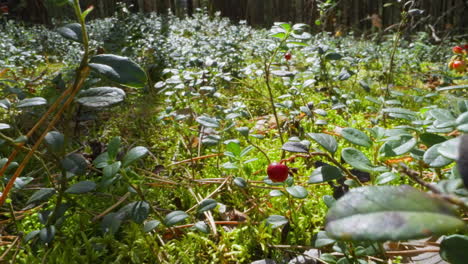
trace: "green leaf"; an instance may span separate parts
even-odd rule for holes
[[[411,136],[402,136],[397,140],[390,140],[384,143],[381,147],[379,151],[380,155],[384,157],[390,157],[399,156],[407,153],[411,151],[416,145],[417,144],[417,140]]]
[[[124,156],[123,161],[123,165],[121,166],[125,167],[129,166],[132,163],[142,158],[147,155],[149,151],[148,150],[147,148],[140,146],[138,146],[133,148]]]
[[[366,147],[370,147],[372,146],[372,142],[370,138],[363,132],[357,129],[353,128],[344,128],[341,133],[342,137],[354,144]]]
[[[35,237],[40,233],[40,230],[36,230],[32,231],[25,236],[24,238],[24,242],[28,242],[29,241]]]
[[[205,233],[206,234],[210,233],[208,225],[203,221],[199,221],[195,223],[194,228],[201,232]]]
[[[185,219],[189,217],[188,214],[183,211],[176,211],[169,213],[165,218],[164,223],[165,221],[165,225],[169,227],[174,225],[185,220]]]
[[[457,213],[452,206],[443,200],[439,199],[406,185],[400,186],[373,186],[354,188],[335,203],[326,215],[326,230],[328,235],[335,239],[361,241],[382,241],[393,240],[391,241],[414,239],[435,235],[441,235],[465,228],[465,223],[459,218]]]
[[[80,154],[76,153],[73,153],[68,155],[63,159],[61,160],[61,164],[62,168],[66,170],[66,171],[75,175],[83,175],[85,174],[87,170],[88,164],[87,160]]]
[[[444,238],[440,245],[440,256],[446,261],[452,264],[465,264],[468,259],[468,236],[456,234],[457,235],[452,235]]]
[[[149,214],[150,206],[147,202],[143,201],[136,201],[130,203],[123,207],[119,210],[119,213],[123,213],[130,218],[136,223],[141,224],[147,218]]]
[[[468,85],[454,85],[456,86],[440,87],[435,90],[440,91],[452,90],[457,89],[468,89]]]
[[[312,184],[325,182],[329,181],[343,177],[343,176],[340,169],[334,166],[328,165],[324,165],[314,170],[309,179],[308,183],[312,183]]]
[[[440,144],[439,148],[438,149],[439,154],[440,154],[445,157],[454,160],[458,160],[459,153],[458,152],[461,139],[462,138],[458,137],[446,141]]]
[[[437,134],[429,133],[423,133],[420,135],[420,139],[426,146],[430,147],[436,144],[444,142],[447,140],[446,138]]]
[[[124,217],[123,214],[115,213],[110,213],[105,216],[104,217],[101,223],[101,228],[104,234],[105,233],[115,234],[118,230],[121,224]]]
[[[21,108],[36,106],[46,105],[47,104],[47,100],[41,97],[32,97],[34,98],[29,98],[21,100],[16,106],[16,107]]]
[[[221,125],[217,119],[206,116],[200,116],[196,118],[196,121],[202,125],[206,127],[217,128]]]
[[[330,60],[340,60],[343,56],[341,54],[332,52],[330,53],[329,53],[325,55],[325,59]]]
[[[330,245],[335,243],[337,241],[327,236],[327,233],[324,231],[319,231],[319,232],[315,234],[312,240],[312,243],[313,247],[318,248]]]
[[[218,204],[215,200],[211,199],[208,199],[204,200],[199,204],[198,211],[200,213],[211,210],[215,208],[216,208],[217,204]]]
[[[436,168],[444,167],[444,166],[448,165],[454,161],[452,160],[447,158],[439,153],[439,148],[442,144],[436,144],[431,147],[424,153],[423,160],[429,167]]]
[[[399,175],[392,172],[386,172],[381,174],[376,178],[376,180],[377,184],[381,184],[382,185],[392,181],[399,178],[400,177]]]
[[[292,196],[296,198],[302,199],[307,197],[308,196],[308,192],[307,191],[304,187],[300,186],[289,186],[291,187],[286,187],[286,191]]]
[[[290,141],[288,142],[287,142],[282,146],[282,150],[295,153],[308,153],[308,146],[307,146],[300,142]]]
[[[119,103],[123,101],[125,97],[125,93],[122,89],[114,87],[97,87],[95,88],[91,88],[81,91],[78,95],[76,101],[84,106],[91,108],[104,108],[112,106]]]
[[[276,228],[284,225],[288,223],[289,222],[287,218],[283,216],[279,215],[270,215],[266,220],[267,223],[271,225],[272,228]]]
[[[352,148],[346,148],[342,150],[342,158],[349,164],[354,168],[362,171],[371,173],[374,172],[383,172],[387,171],[387,167],[380,167],[372,165],[369,159],[360,151],[356,149]]]
[[[272,34],[271,37],[277,38],[283,40],[286,36],[287,35],[283,32],[277,32],[279,33]]]
[[[278,190],[272,190],[271,192],[270,190],[269,196],[274,197],[278,197],[284,195],[284,193],[282,191]]]
[[[121,167],[121,162],[119,161],[117,161],[113,163],[104,167],[103,172],[103,176],[106,180],[107,179],[114,177],[119,171]]]
[[[109,159],[111,160],[115,160],[119,151],[119,149],[121,145],[121,139],[118,135],[117,137],[112,138],[107,147],[107,151]]]
[[[44,228],[40,230],[39,236],[42,242],[46,244],[49,244],[54,239],[56,231],[56,229],[54,225],[50,225],[50,226]]]
[[[155,229],[160,223],[160,221],[156,220],[153,220],[146,222],[143,227],[143,231],[146,233],[147,233]]]
[[[112,81],[116,82],[123,85],[136,88],[140,88],[144,87],[147,80],[146,74],[142,68],[137,64],[128,58],[120,56],[109,54],[104,54],[100,55],[97,55],[91,58],[89,64],[90,67],[99,73],[103,75]]]
[[[78,23],[71,23],[57,29],[57,31],[61,36],[65,38],[79,43],[83,43],[83,38],[81,25]]]
[[[59,154],[63,153],[65,148],[64,143],[64,135],[57,131],[50,131],[52,132],[48,132],[45,137],[45,141],[50,151],[55,152],[53,153]]]
[[[236,177],[236,179],[235,177],[233,181],[234,183],[234,184],[241,188],[245,188],[247,187],[247,183],[244,179],[240,177]]]
[[[425,113],[429,116],[441,122],[451,121],[455,119],[455,117],[453,116],[449,110],[441,108],[434,108],[436,109],[432,109]]]
[[[29,204],[43,201],[48,200],[51,196],[55,194],[55,189],[51,188],[42,188],[34,193],[28,200],[25,204]]]
[[[381,110],[385,113],[387,113],[398,114],[411,116],[415,116],[416,114],[414,112],[407,109],[401,108],[385,108]]]
[[[65,192],[71,194],[80,194],[90,192],[96,189],[96,183],[92,181],[81,181],[69,187]]]
[[[307,135],[315,141],[326,150],[332,154],[334,154],[338,148],[336,139],[332,136],[327,134],[321,133],[307,133]]]

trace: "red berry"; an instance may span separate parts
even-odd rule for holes
[[[274,182],[284,182],[288,177],[288,172],[289,168],[286,165],[278,163],[272,163],[268,166],[267,171],[267,173],[270,180]]]
[[[466,63],[463,61],[459,60],[455,60],[454,62],[453,60],[452,68],[458,72],[462,72],[464,71],[466,67]]]
[[[452,48],[452,51],[457,54],[459,54],[463,53],[463,49],[465,49],[459,46],[456,46]]]
[[[288,52],[286,53],[285,53],[284,57],[287,61],[291,60],[292,56],[292,54]]]
[[[468,44],[465,44],[463,48],[467,51],[468,51]]]

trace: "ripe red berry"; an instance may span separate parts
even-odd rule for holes
[[[286,53],[285,53],[284,57],[287,61],[291,60],[292,56],[292,54],[288,52]]]
[[[456,46],[452,48],[452,51],[457,54],[459,54],[463,53],[463,48],[459,46]]]
[[[453,69],[457,71],[458,72],[462,72],[464,71],[466,67],[466,63],[464,61],[460,60],[455,60],[452,65]]]
[[[468,51],[468,44],[465,44],[463,48],[467,51]]]
[[[288,172],[289,168],[286,165],[278,163],[272,163],[268,166],[267,171],[267,173],[270,180],[274,182],[284,182],[288,177]]]

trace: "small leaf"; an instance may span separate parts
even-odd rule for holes
[[[399,156],[405,154],[409,152],[416,146],[417,142],[417,140],[411,136],[402,136],[397,140],[390,140],[384,143],[381,147],[379,151],[380,155],[384,157],[390,157]]]
[[[343,128],[341,132],[342,137],[349,141],[349,142],[362,146],[366,147],[370,147],[372,146],[372,142],[370,138],[363,132],[357,129],[353,128]]]
[[[9,129],[12,127],[9,125],[4,123],[0,123],[0,130],[4,130]]]
[[[104,108],[112,106],[119,103],[123,101],[125,97],[125,93],[122,89],[114,87],[97,87],[95,88],[91,88],[81,91],[78,95],[76,101],[84,106],[91,108]]]
[[[326,227],[327,235],[335,239],[359,241],[392,241],[414,239],[435,235],[441,235],[465,228],[465,223],[460,219],[455,209],[445,201],[434,197],[407,185],[400,186],[370,186],[354,188],[335,203],[326,215]]]
[[[45,137],[45,141],[51,151],[57,154],[63,153],[65,147],[64,144],[64,135],[57,131],[52,131],[48,133],[47,133]]]
[[[124,217],[124,215],[123,214],[115,213],[110,213],[105,216],[104,217],[101,223],[101,228],[103,232],[104,233],[108,233],[108,232],[113,235],[117,232],[121,224]]]
[[[86,172],[88,165],[87,161],[81,154],[75,153],[73,153],[68,155],[63,159],[61,161],[62,168],[66,170],[66,171],[75,175],[84,175]]]
[[[204,200],[199,204],[198,211],[200,213],[211,210],[215,208],[216,208],[217,204],[218,204],[215,200],[211,199],[208,199]]]
[[[446,261],[452,264],[463,264],[467,262],[468,256],[468,250],[467,252],[468,244],[468,236],[456,234],[454,235],[448,236],[443,239],[440,245],[440,256]]]
[[[234,183],[234,184],[241,188],[245,188],[247,187],[247,183],[244,179],[240,177],[236,177],[236,179],[235,177],[233,181]]]
[[[26,203],[27,204],[29,204],[43,201],[48,200],[51,196],[55,194],[55,189],[51,188],[42,188],[34,193],[29,199]]]
[[[69,187],[65,192],[71,194],[80,194],[90,192],[96,189],[96,183],[92,181],[81,181]]]
[[[282,150],[289,151],[287,152],[302,153],[308,153],[308,146],[306,146],[302,143],[300,142],[288,141],[290,142],[286,142],[282,147]]]
[[[291,187],[286,187],[286,191],[292,196],[296,198],[302,199],[307,197],[308,196],[308,192],[307,191],[304,187],[300,186],[289,186]]]
[[[217,128],[221,125],[217,119],[206,116],[200,116],[196,118],[196,121],[202,125],[206,127]]]
[[[120,209],[119,212],[124,214],[128,217],[132,219],[135,223],[141,224],[147,218],[149,214],[150,206],[147,202],[143,201],[136,201],[128,204]]]
[[[121,138],[117,136],[117,137],[112,138],[108,145],[107,150],[108,156],[110,160],[115,160],[117,156],[121,143]]]
[[[321,133],[307,133],[307,135],[315,141],[326,150],[331,153],[333,154],[336,152],[338,145],[337,147],[337,142],[335,138],[332,136],[327,134]]]
[[[435,144],[427,150],[424,154],[423,159],[426,164],[433,168],[439,168],[448,165],[454,161],[452,160],[447,158],[439,153],[439,148],[442,144]]]
[[[189,217],[188,214],[183,211],[176,211],[169,213],[165,218],[164,223],[165,221],[165,225],[169,227],[174,225],[185,220],[185,219]]]
[[[206,233],[204,234],[209,234],[209,228],[207,224],[203,221],[197,221],[199,222],[195,223],[194,228],[201,232]]]
[[[278,190],[272,190],[271,192],[270,190],[269,196],[274,197],[278,197],[284,195],[284,193],[282,191]]]
[[[21,100],[17,105],[18,108],[22,108],[36,106],[46,105],[47,103],[46,99],[45,99],[41,97],[32,97],[34,98],[29,98]]]
[[[330,245],[336,242],[335,240],[327,236],[327,233],[324,231],[319,231],[319,232],[315,234],[312,240],[312,243],[313,247],[318,248]]]
[[[128,58],[111,54],[102,54],[94,56],[90,59],[89,66],[112,81],[116,82],[123,85],[136,88],[140,88],[144,87],[146,82],[147,78],[145,71],[137,64]]]
[[[339,60],[343,57],[342,55],[338,53],[332,53],[334,52],[330,53],[329,53],[325,55],[325,58],[328,60]]]
[[[372,173],[373,172],[383,172],[387,171],[387,167],[379,167],[372,165],[369,159],[360,151],[356,149],[352,148],[346,148],[342,150],[342,158],[349,164],[356,169],[366,172]]]
[[[143,230],[146,234],[147,233],[155,229],[160,223],[160,221],[156,220],[153,220],[149,221],[144,224]]]
[[[376,179],[377,184],[382,184],[382,185],[392,181],[399,178],[400,176],[392,172],[386,172],[384,173],[379,175]]]
[[[36,230],[32,231],[29,233],[24,237],[24,241],[25,243],[29,241],[35,237],[40,233],[40,230]]]
[[[123,167],[126,167],[132,163],[142,158],[148,154],[148,149],[144,147],[140,146],[138,146],[133,148],[129,151],[128,152],[123,159]]]
[[[438,152],[443,156],[450,159],[454,160],[458,160],[459,152],[458,154],[459,147],[458,147],[461,141],[461,137],[457,137],[446,141],[442,143],[441,144],[438,149]]]
[[[49,244],[54,239],[56,231],[56,229],[54,225],[51,225],[40,230],[39,236],[42,242],[46,244]]]
[[[288,223],[289,222],[287,218],[283,216],[279,215],[270,215],[266,220],[267,223],[271,225],[272,228],[276,228],[284,225]]]
[[[312,183],[312,184],[325,182],[329,181],[343,177],[343,176],[340,169],[334,166],[328,165],[324,165],[314,170],[309,179],[308,183]]]
[[[57,32],[62,36],[67,39],[80,43],[83,43],[82,34],[82,29],[80,24],[78,23],[71,23],[57,29]]]

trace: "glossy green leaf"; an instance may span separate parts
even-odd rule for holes
[[[119,212],[124,214],[131,219],[136,223],[141,224],[148,217],[150,209],[150,205],[147,202],[143,201],[136,201],[128,204],[120,209]]]
[[[376,181],[377,184],[381,184],[382,185],[392,181],[401,177],[399,175],[392,172],[386,172],[377,176]]]
[[[332,136],[327,134],[321,133],[307,133],[307,136],[311,138],[315,141],[326,150],[331,153],[335,153],[338,147],[336,139]]]
[[[379,151],[379,154],[384,157],[392,157],[399,156],[405,154],[409,152],[416,146],[417,142],[417,140],[411,136],[401,136],[399,139],[395,140],[390,140],[384,143],[381,147]]]
[[[165,225],[169,227],[174,225],[183,221],[187,218],[189,217],[188,214],[183,211],[176,211],[169,213],[165,218],[164,223],[165,221]]]
[[[292,141],[290,141],[283,144],[282,149],[283,150],[290,152],[297,153],[308,153],[308,146],[307,146],[300,142]]]
[[[458,154],[459,147],[460,141],[461,143],[460,137],[458,137],[446,141],[440,144],[439,148],[438,149],[439,154],[440,154],[445,157],[454,160],[458,160],[459,152]]]
[[[433,235],[441,235],[465,228],[465,223],[459,218],[457,213],[452,206],[443,200],[439,199],[406,185],[400,186],[368,186],[353,189],[335,203],[326,215],[326,234],[335,239],[361,241],[383,241],[390,240],[394,241],[401,240],[416,239]]]
[[[150,220],[152,221],[145,222],[144,227],[143,225],[143,230],[146,234],[147,233],[155,229],[160,223],[160,221],[156,220]]]
[[[114,87],[97,87],[95,88],[91,88],[81,91],[78,95],[76,101],[84,106],[92,108],[104,108],[112,106],[119,103],[123,101],[125,97],[125,93],[122,89]]]
[[[354,144],[366,147],[370,147],[372,146],[372,142],[370,138],[363,132],[357,129],[353,128],[344,128],[341,133],[342,137]]]
[[[127,153],[124,157],[122,166],[125,167],[129,166],[129,165],[138,160],[142,158],[147,155],[149,151],[148,150],[147,148],[140,146],[138,146],[133,148],[129,151]]]
[[[452,264],[465,264],[468,259],[468,236],[456,234],[457,235],[446,236],[442,241],[440,245],[440,256],[446,261]]]
[[[245,181],[246,180],[240,177],[235,177],[233,181],[235,185],[239,186],[237,187],[246,188],[247,186],[247,182]]]
[[[65,38],[79,43],[83,43],[83,38],[81,25],[78,23],[71,23],[57,29],[58,33]]]
[[[145,71],[137,64],[128,58],[120,56],[109,54],[103,54],[94,56],[90,59],[89,66],[96,71],[111,80],[120,84],[131,87],[140,88],[144,87],[147,81],[147,77]]]
[[[279,215],[270,215],[266,220],[267,223],[271,225],[272,228],[276,228],[284,225],[288,223],[289,222],[287,218],[283,216]]]
[[[124,216],[123,214],[115,213],[110,213],[105,216],[104,217],[101,223],[101,228],[104,234],[105,233],[115,234],[118,230],[123,220]]]
[[[426,146],[430,147],[436,144],[444,142],[447,140],[446,138],[440,135],[432,133],[423,133],[419,136],[420,138],[420,139]]]
[[[85,174],[87,170],[88,164],[87,160],[83,157],[83,155],[77,153],[73,153],[68,155],[63,159],[61,160],[61,164],[62,168],[66,170],[66,171],[75,175],[83,175]]]
[[[426,164],[433,168],[439,168],[448,165],[454,161],[448,158],[447,158],[438,152],[440,145],[442,144],[436,144],[431,147],[424,153],[423,160]]]
[[[119,161],[117,161],[103,168],[103,177],[107,179],[115,176],[119,171],[121,167],[121,162]]]
[[[41,97],[32,97],[34,98],[29,98],[21,100],[16,106],[19,108],[31,107],[36,106],[40,106],[45,105],[47,104],[47,100]]]
[[[221,125],[217,119],[206,116],[200,116],[196,118],[196,121],[202,125],[206,127],[217,128]]]
[[[53,195],[56,193],[55,189],[51,188],[42,188],[34,193],[29,199],[26,203],[27,204],[29,204],[43,201],[47,200]]]
[[[269,196],[273,197],[277,197],[285,195],[284,194],[282,191],[278,190],[272,190],[271,192],[270,190]]]
[[[215,208],[217,208],[216,207],[218,203],[213,199],[206,199],[201,202],[198,207],[198,212],[200,213],[211,210]]]
[[[312,243],[313,247],[318,248],[319,248],[330,245],[336,242],[337,241],[329,237],[325,231],[319,231],[319,232],[315,234],[312,240]]]
[[[112,138],[107,147],[107,151],[109,159],[111,160],[115,160],[118,154],[121,144],[121,138],[117,136],[117,137]]]
[[[197,230],[206,234],[209,234],[210,230],[208,225],[203,221],[199,221],[195,223],[194,228]]]
[[[308,183],[312,183],[312,184],[316,183],[320,183],[329,181],[343,177],[343,176],[340,169],[334,166],[328,165],[324,165],[320,167],[313,171],[309,179]]]
[[[56,229],[54,225],[49,225],[51,226],[45,227],[40,230],[39,237],[43,243],[48,244],[54,239],[56,233]]]
[[[95,182],[91,181],[81,181],[70,186],[65,192],[71,194],[80,194],[90,192],[95,190],[97,185],[96,184]]]
[[[374,172],[384,172],[388,170],[386,167],[381,167],[372,165],[369,159],[360,151],[356,149],[352,148],[346,148],[342,150],[342,158],[349,164],[354,168],[362,171],[371,173]]]
[[[61,133],[57,131],[50,131],[52,132],[48,132],[45,137],[45,141],[50,151],[51,151],[57,154],[63,153],[64,149],[65,149],[64,142],[64,135]]]
[[[308,196],[308,192],[307,191],[304,187],[300,186],[288,186],[290,187],[286,187],[286,191],[292,196],[296,198],[303,199],[307,197]]]

